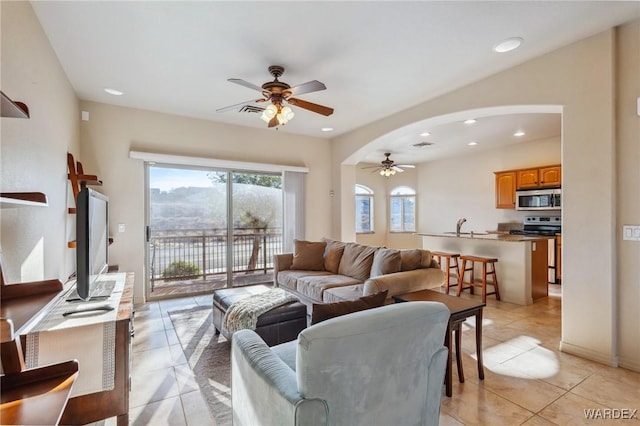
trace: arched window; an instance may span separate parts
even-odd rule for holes
[[[363,185],[355,184],[355,217],[356,233],[371,233],[374,231],[373,220],[373,198],[374,192],[369,188]]]
[[[390,232],[415,232],[416,228],[416,191],[406,186],[400,186],[393,189],[390,194]]]

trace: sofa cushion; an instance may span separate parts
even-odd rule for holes
[[[313,304],[311,319],[311,325],[315,324],[328,319],[364,310],[383,306],[388,292],[386,291],[380,293],[361,297],[356,300],[339,302],[324,304]]]
[[[277,276],[277,281],[278,285],[292,290],[297,291],[297,283],[299,278],[307,276],[330,275],[330,273],[326,271],[309,271],[285,270],[279,272]]]
[[[323,300],[323,292],[327,289],[331,288],[356,284],[362,284],[362,282],[350,276],[338,275],[318,275],[316,276],[309,275],[298,278],[296,291],[305,296],[314,300],[321,301]]]
[[[294,252],[292,264],[290,269],[295,270],[322,271],[324,270],[324,257],[323,257],[326,246],[326,242],[313,242],[301,240],[294,240]]]
[[[367,246],[355,243],[346,243],[338,271],[342,275],[346,275],[357,279],[362,282],[369,278],[374,255],[378,247]]]
[[[355,300],[363,296],[363,292],[364,284],[357,284],[353,285],[339,287],[335,287],[327,289],[323,292],[323,303],[330,303],[343,301],[350,300]]]
[[[401,268],[401,255],[399,250],[383,248],[379,248],[375,253],[373,259],[370,275],[370,277],[375,277],[392,273],[399,272]]]
[[[343,255],[345,244],[344,242],[332,240],[327,238],[322,238],[322,241],[326,243],[326,248],[324,254],[324,269],[334,274],[338,274],[339,267],[341,259]]]

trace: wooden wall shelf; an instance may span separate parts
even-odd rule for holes
[[[13,101],[6,95],[0,90],[0,96],[1,100],[0,105],[0,114],[2,117],[21,118],[30,118],[29,111],[27,105],[21,102]]]
[[[0,207],[3,208],[37,206],[47,207],[48,203],[47,197],[44,193],[38,192],[2,192],[0,195]]]

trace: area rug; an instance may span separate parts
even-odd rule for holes
[[[230,357],[231,347],[230,342],[220,335],[216,335],[212,320],[212,311],[210,307],[203,306],[195,308],[171,311],[169,314],[175,330],[187,360],[193,372],[204,399],[208,405],[211,415],[215,422],[216,426],[228,426],[232,425],[231,402],[231,374]]]

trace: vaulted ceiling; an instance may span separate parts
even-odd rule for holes
[[[286,73],[279,79],[293,86],[316,79],[328,86],[326,90],[300,95],[301,99],[335,108],[334,114],[327,117],[294,106],[295,118],[277,131],[330,138],[365,125],[558,48],[640,16],[639,1],[534,1],[500,2],[472,1],[384,1],[366,2],[302,1],[298,2],[250,1],[144,1],[126,2],[104,1],[33,1],[35,11],[79,99],[156,111],[254,128],[267,128],[259,114],[234,110],[221,113],[216,109],[261,97],[257,91],[226,81],[237,77],[259,86],[274,79],[267,70],[270,65],[284,65]],[[511,133],[522,123],[531,123],[526,139],[559,134],[559,117],[513,115],[495,118],[475,128],[488,134]],[[508,37],[522,37],[523,46],[509,53],[496,54],[491,47]],[[453,126],[441,129],[442,138],[474,138]],[[125,92],[121,97],[104,93],[105,87]],[[334,128],[332,132],[321,132],[324,127]]]

